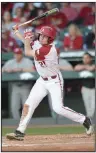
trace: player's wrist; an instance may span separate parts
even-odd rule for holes
[[[24,40],[25,46],[30,46],[30,38],[28,37],[27,36]]]
[[[28,39],[29,41],[30,37],[31,36],[27,36],[23,38],[25,38],[26,41]]]
[[[19,32],[19,30],[18,25],[16,25],[12,27],[14,34],[20,33]]]
[[[19,30],[15,30],[14,32],[15,36],[18,32],[19,34]]]

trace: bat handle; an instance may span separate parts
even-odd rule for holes
[[[23,26],[32,22],[34,20],[30,20],[24,23],[19,24],[18,27],[19,27]]]
[[[34,19],[30,20],[24,23],[19,24],[18,27],[18,28],[30,23],[35,20],[32,20]],[[14,29],[16,25],[12,27],[13,31]]]

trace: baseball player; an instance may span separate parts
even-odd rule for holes
[[[93,127],[90,118],[87,117],[82,114],[78,113],[67,107],[63,106],[63,78],[59,69],[58,60],[58,53],[56,48],[54,44],[54,41],[56,37],[56,32],[54,28],[50,26],[46,26],[42,27],[38,33],[38,40],[36,40],[32,43],[31,41],[32,35],[30,30],[26,29],[24,32],[24,37],[19,33],[18,26],[15,26],[14,28],[14,32],[17,37],[23,41],[25,49],[25,55],[28,56],[33,57],[35,62],[36,69],[40,76],[39,79],[38,79],[30,92],[29,96],[25,103],[23,108],[21,117],[20,122],[18,127],[15,131],[14,133],[10,133],[5,136],[9,139],[23,140],[24,139],[25,131],[30,120],[35,110],[44,97],[48,94],[50,94],[51,97],[53,110],[58,114],[70,119],[83,125],[86,129],[86,133],[90,136],[93,132]]]

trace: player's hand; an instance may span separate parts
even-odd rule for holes
[[[18,28],[19,29],[18,26],[19,25],[16,25],[12,27],[12,29],[15,35],[18,31],[19,32]]]
[[[32,30],[30,29],[26,29],[24,32],[24,37],[25,39],[29,39],[33,37]]]
[[[18,30],[18,25],[17,24],[12,27],[12,28],[14,31]]]

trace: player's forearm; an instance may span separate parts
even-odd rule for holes
[[[59,66],[59,69],[62,70],[69,71],[73,71],[73,68],[69,66]]]
[[[24,44],[24,38],[20,33],[18,30],[16,33],[14,33],[18,39],[22,41]]]
[[[24,43],[24,37],[20,34],[19,30],[18,25],[16,25],[12,27],[14,34],[14,35]]]
[[[25,51],[25,55],[28,56],[34,57],[34,53],[32,49],[31,48],[30,43],[30,39],[28,38],[29,39],[25,39],[24,43],[25,41],[24,45],[25,43],[24,47]]]
[[[36,70],[33,68],[25,68],[21,71],[26,72],[34,72]]]
[[[95,65],[91,66],[85,66],[85,69],[89,71],[95,71]]]
[[[84,65],[76,65],[74,68],[75,71],[81,71],[85,70],[85,69]]]

